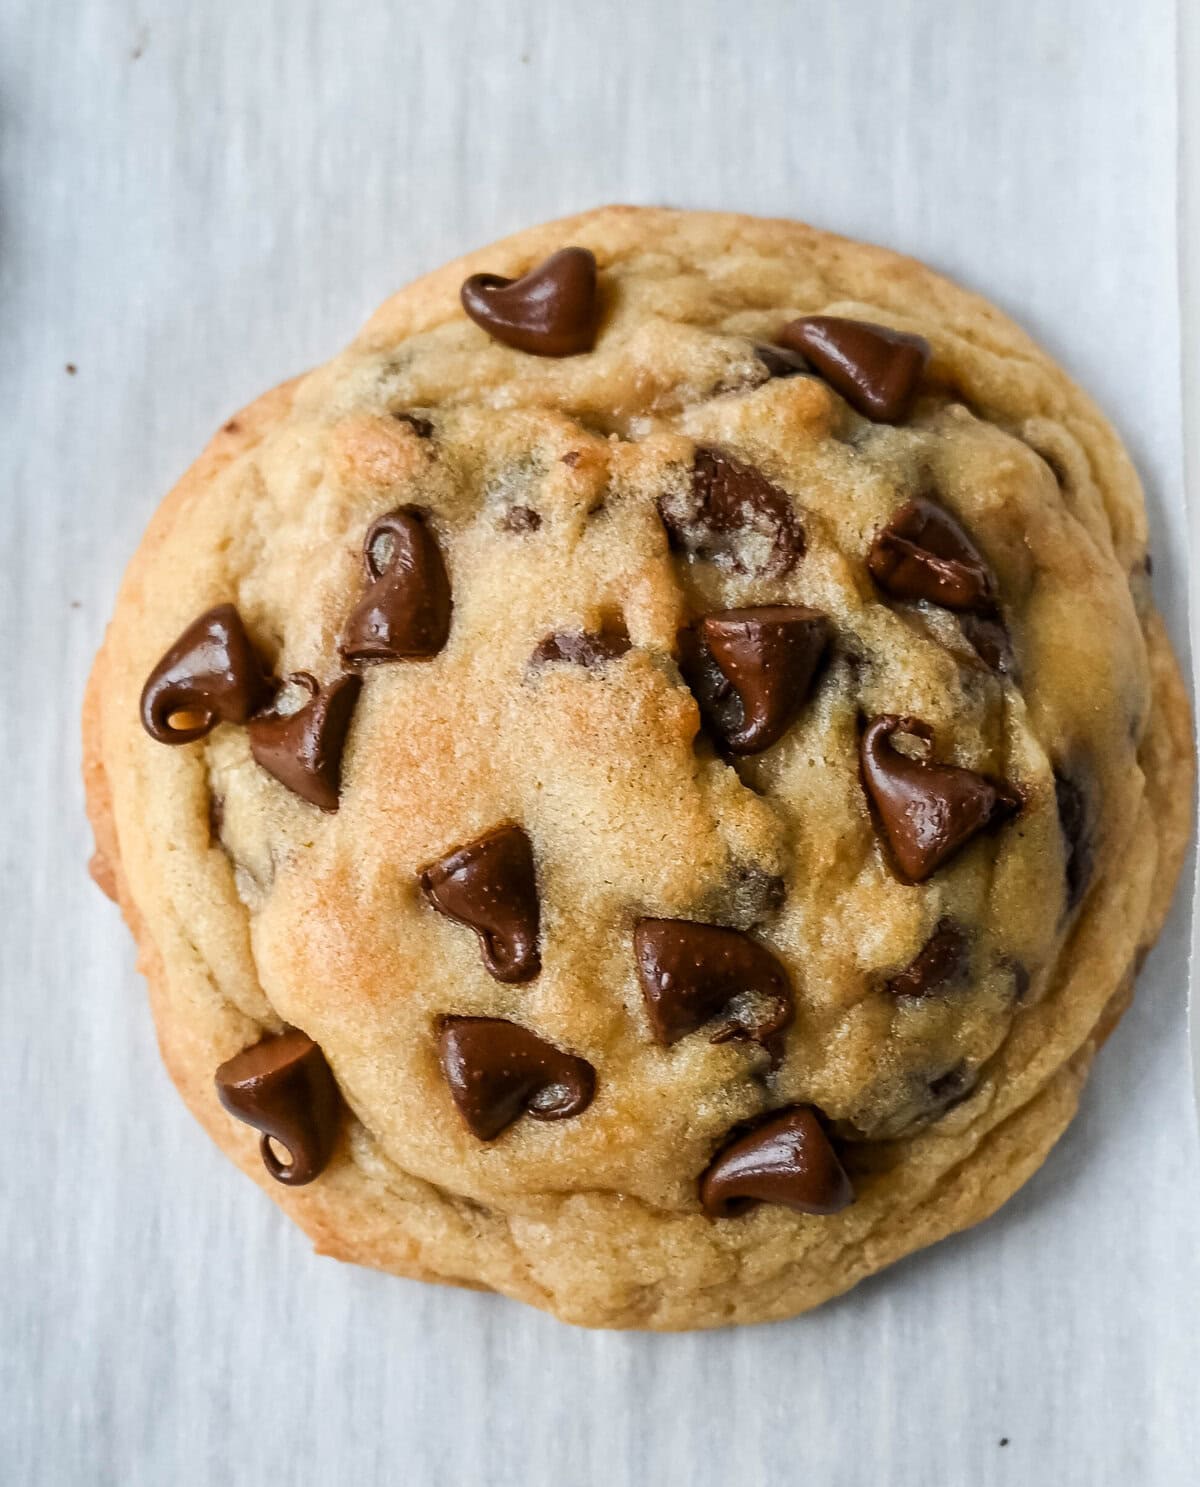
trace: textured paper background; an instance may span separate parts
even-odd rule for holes
[[[1190,1485],[1200,1456],[1200,1195],[1184,1021],[1187,916],[1179,911],[1145,971],[1136,1006],[1101,1058],[1081,1116],[1041,1175],[991,1224],[916,1258],[806,1321],[725,1334],[669,1338],[581,1334],[497,1298],[417,1286],[321,1261],[192,1125],[161,1072],[128,938],[82,871],[88,848],[77,778],[77,699],[124,563],[159,497],[224,418],[268,384],[326,357],[389,289],[454,253],[524,224],[611,198],[800,216],[923,255],[1014,311],[1102,400],[1128,439],[1149,487],[1159,598],[1187,645],[1176,246],[1176,13],[1170,0],[1103,6],[1091,0],[844,0],[838,4],[693,1],[475,3],[0,0],[0,750],[6,786],[0,828],[0,1100],[6,1138],[0,1163],[0,1481],[6,1484],[529,1484],[819,1484],[823,1487]]]

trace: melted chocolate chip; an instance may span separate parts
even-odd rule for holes
[[[778,338],[781,345],[803,354],[816,370],[858,412],[878,422],[898,423],[908,415],[930,355],[930,346],[924,338],[865,321],[815,314],[785,325]]]
[[[251,719],[247,728],[251,752],[256,761],[286,788],[329,813],[338,809],[342,754],[362,683],[357,675],[342,675],[322,688],[310,674],[302,672],[289,676],[287,682],[305,687],[311,699],[291,715],[268,711]]]
[[[472,1133],[482,1141],[491,1141],[524,1113],[538,1120],[557,1120],[580,1115],[594,1099],[595,1071],[587,1061],[553,1046],[525,1028],[503,1019],[449,1016],[442,1019],[439,1036],[440,1059],[454,1102]]]
[[[721,1012],[725,1019],[710,1039],[714,1044],[734,1039],[757,1041],[777,1058],[783,1033],[793,1016],[791,987],[785,969],[767,949],[739,930],[688,921],[650,918],[640,920],[635,928],[634,947],[639,979],[655,1038],[662,1045],[670,1046]]]
[[[1012,674],[1015,666],[1011,638],[1005,625],[998,614],[986,615],[968,613],[960,616],[960,623],[964,635],[985,665],[993,671],[1002,674]]]
[[[908,967],[887,981],[885,990],[897,997],[920,998],[945,991],[966,975],[969,965],[969,943],[963,927],[949,918],[942,920]]]
[[[140,714],[144,729],[157,741],[169,744],[189,743],[203,737],[220,722],[245,723],[255,709],[267,684],[262,669],[235,606],[227,603],[211,608],[187,627],[154,667],[141,693]],[[179,726],[172,724],[176,716],[182,720]]]
[[[929,1101],[940,1113],[944,1113],[967,1098],[972,1092],[979,1076],[964,1064],[958,1064],[942,1074],[928,1081],[927,1092]]]
[[[510,507],[500,522],[505,530],[516,533],[532,532],[538,530],[542,523],[541,515],[531,508],[520,505]]]
[[[945,509],[922,497],[904,504],[876,536],[867,556],[867,567],[878,586],[892,598],[909,601],[927,601],[957,611],[990,612],[993,607],[993,585],[987,565],[961,524]]]
[[[560,632],[549,635],[541,641],[531,656],[531,664],[536,667],[555,662],[563,662],[592,669],[626,654],[631,648],[628,632],[623,622],[604,625],[599,632]]]
[[[884,715],[869,722],[859,746],[864,784],[903,881],[922,883],[981,831],[1010,817],[1020,809],[1020,796],[1008,785],[962,767],[909,758],[892,747],[892,735],[907,734],[931,744],[933,731],[924,723],[912,718]]]
[[[445,645],[449,630],[452,605],[450,587],[440,549],[419,508],[408,506],[383,515],[371,524],[364,541],[363,560],[368,588],[346,623],[338,646],[346,661],[358,663],[424,658],[436,655]]]
[[[738,542],[755,535],[768,545],[766,553],[753,565],[758,575],[778,577],[790,571],[804,551],[804,535],[794,513],[790,496],[767,480],[760,471],[716,449],[701,447],[695,451],[691,489],[687,496],[665,495],[658,500],[658,509],[672,546],[694,558],[707,559],[738,572],[748,571],[746,561]]]
[[[590,351],[595,343],[598,314],[597,273],[594,255],[583,247],[568,247],[557,252],[516,280],[490,274],[472,274],[461,287],[461,302],[469,317],[492,337],[516,349],[540,356],[565,357]]]
[[[826,616],[808,607],[777,605],[726,611],[705,616],[692,631],[680,636],[681,666],[707,721],[730,752],[746,755],[760,752],[780,739],[807,698],[828,645],[830,629]]]
[[[1093,857],[1087,797],[1078,782],[1057,768],[1054,773],[1056,806],[1065,848],[1065,876],[1068,913],[1079,904],[1091,879],[1093,868]]]
[[[838,1212],[854,1201],[852,1185],[815,1111],[809,1106],[797,1106],[774,1114],[720,1151],[699,1180],[699,1197],[706,1216],[715,1219],[736,1217],[759,1203],[783,1206],[803,1214],[830,1215]]]
[[[922,497],[904,504],[876,536],[867,555],[867,566],[875,582],[890,597],[903,602],[929,602],[959,613],[963,634],[989,669],[1001,673],[1011,672],[1013,665],[1012,644],[996,603],[994,579],[983,557],[962,525],[947,510]]]
[[[226,1111],[263,1133],[260,1148],[264,1165],[273,1179],[290,1186],[299,1186],[314,1180],[328,1163],[337,1136],[339,1099],[336,1083],[320,1048],[301,1031],[290,1029],[279,1035],[270,1035],[219,1066],[214,1077],[218,1096]],[[282,1164],[271,1147],[272,1139],[287,1150],[290,1161]]]
[[[497,981],[524,983],[537,975],[541,966],[538,944],[540,911],[532,846],[526,833],[516,825],[502,825],[450,853],[420,872],[420,885],[427,900],[442,914],[477,931],[486,967]]]
[[[803,356],[796,352],[780,346],[774,346],[764,343],[755,343],[754,348],[755,355],[765,368],[771,378],[782,378],[811,373],[811,369]]]

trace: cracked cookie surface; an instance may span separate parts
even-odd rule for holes
[[[1185,692],[1148,592],[1143,499],[1127,455],[1092,403],[1009,320],[916,263],[789,222],[615,207],[521,233],[412,285],[384,305],[344,354],[234,418],[159,511],[130,567],[88,694],[84,760],[100,865],[137,935],[167,1067],[207,1130],[312,1234],[321,1250],[409,1275],[493,1288],[589,1325],[683,1328],[788,1316],[993,1210],[1039,1163],[1071,1115],[1087,1067],[1165,913],[1189,829],[1192,748]],[[341,1113],[312,1181],[285,1183],[263,1167],[270,1133],[221,1103],[217,1069],[294,1028],[307,1080],[335,1080]],[[508,277],[503,334],[521,311],[522,275],[574,245],[595,255],[595,295],[571,259],[570,313],[596,317],[551,354],[495,339],[458,301],[469,275]],[[205,678],[213,726],[161,685],[155,727],[177,706],[191,741],[167,747],[138,718],[146,680],[187,626],[232,604],[254,653]],[[797,321],[886,326],[920,381],[881,402],[804,356]]]

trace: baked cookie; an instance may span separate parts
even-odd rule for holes
[[[1189,830],[1193,750],[1185,691],[1149,592],[1145,507],[1132,464],[1102,415],[1041,350],[990,305],[909,260],[786,221],[613,207],[530,230],[440,270],[389,299],[345,353],[232,418],[155,516],[127,575],[85,702],[85,768],[99,882],[117,896],[139,943],[164,1058],[185,1099],[214,1139],[330,1254],[411,1276],[495,1289],[585,1325],[674,1329],[788,1317],[992,1211],[1034,1171],[1071,1116],[1095,1049],[1123,1010],[1138,959],[1162,924]]]

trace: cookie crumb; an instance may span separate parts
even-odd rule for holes
[[[71,362],[65,363],[65,370],[68,375],[73,376],[77,374],[78,369],[76,364]]]
[[[999,1441],[999,1446],[1003,1448],[1009,1444],[1009,1437],[1001,1437]]]

